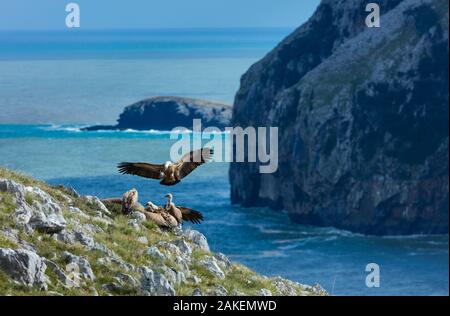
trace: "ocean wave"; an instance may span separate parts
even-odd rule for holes
[[[448,246],[448,241],[430,241],[426,242],[428,245],[439,246]]]
[[[47,131],[53,131],[74,132],[97,133],[115,133],[138,134],[166,135],[176,134],[180,134],[207,135],[225,135],[230,133],[226,131],[216,132],[215,131],[209,132],[195,132],[191,130],[187,129],[167,130],[158,130],[154,129],[144,130],[139,130],[130,128],[121,130],[122,129],[109,129],[87,130],[83,130],[91,125],[60,125],[55,124],[51,125],[38,127],[41,129]]]
[[[245,226],[253,228],[259,231],[260,233],[270,235],[280,234],[295,235],[303,234],[299,229],[299,231],[287,229],[268,227],[267,225],[261,224],[245,224]]]
[[[442,238],[447,240],[445,241],[446,240],[441,241],[444,243],[448,243],[448,235],[440,234],[431,235],[423,234],[414,234],[410,235],[387,235],[379,237],[380,238],[387,239],[391,239],[395,240],[397,239],[401,240],[402,239],[406,240],[410,239],[411,240],[422,239],[426,239],[431,238],[435,239]]]
[[[279,245],[276,249],[285,250],[291,250],[296,248],[300,246],[304,246],[311,243],[322,243],[334,241],[338,239],[338,236],[310,236],[312,237],[301,238],[285,239],[281,239],[272,241],[272,244]]]
[[[415,249],[415,251],[408,252],[406,255],[409,256],[421,256],[428,257],[433,256],[448,255],[449,252],[448,249],[444,249],[437,251],[436,250],[434,251],[427,249],[423,249]]]
[[[140,130],[130,129],[127,129],[123,130],[113,130],[114,132],[118,132],[118,133],[122,132],[124,133],[143,134],[148,134],[165,135],[169,135],[172,133],[184,133],[188,134],[190,132],[186,131],[175,131],[157,130],[153,129],[147,130]]]
[[[269,250],[265,251],[261,251],[257,256],[260,258],[264,258],[281,257],[287,257],[287,256],[284,252],[277,250]]]
[[[87,125],[51,125],[49,126],[45,126],[39,127],[43,130],[50,131],[56,131],[75,132],[98,133],[128,133],[151,134],[169,134],[173,131],[163,131],[151,129],[149,130],[143,130],[127,129],[123,130],[117,129],[100,129],[93,131],[84,130],[84,128],[90,127]]]
[[[330,235],[340,237],[367,237],[366,235],[358,233],[351,232],[346,230],[339,229],[332,227],[322,227],[324,228],[315,229],[320,235],[320,233],[323,235]]]
[[[254,260],[254,259],[275,258],[285,258],[289,257],[288,254],[278,250],[264,250],[254,253],[247,253],[233,254],[229,254],[229,256],[232,260],[236,261],[248,259]]]
[[[67,125],[54,125],[56,124],[48,126],[42,126],[37,128],[47,131],[56,131],[75,132],[81,132],[83,128],[87,127],[87,125],[65,126]]]

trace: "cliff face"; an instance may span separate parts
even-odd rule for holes
[[[287,210],[293,220],[299,223],[337,227],[363,233],[378,234],[448,233],[448,14],[448,0],[394,0],[378,1],[381,8],[381,28],[366,28],[365,23],[365,1],[324,0],[310,20],[287,38],[261,61],[251,67],[241,80],[241,86],[236,96],[232,121],[232,126],[279,126],[279,170],[273,174],[258,174],[258,164],[234,163],[230,168],[231,196],[233,202],[249,206],[258,205]]]
[[[229,125],[232,112],[232,106],[228,105],[201,100],[177,97],[164,96],[166,97],[155,97],[143,100],[126,107],[120,115],[117,126],[94,126],[86,128],[85,130],[114,129],[125,129],[148,130],[152,129],[159,130],[170,130],[176,127],[185,127],[192,130],[193,119],[201,119],[203,128],[212,126],[222,128]]]

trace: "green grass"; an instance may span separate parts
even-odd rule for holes
[[[117,204],[109,202],[105,202],[104,204],[112,214],[121,214],[122,212],[122,206],[119,204]]]
[[[15,249],[17,248],[17,244],[9,239],[5,237],[1,234],[0,235],[0,248],[8,248]]]
[[[4,192],[0,192],[0,213],[5,214],[3,215],[8,215],[12,214],[16,207],[14,201],[13,202],[13,197],[11,194]]]
[[[15,226],[12,215],[16,207],[13,200],[13,196],[12,195],[8,193],[0,192],[0,225],[3,229],[10,228],[14,228]],[[2,244],[6,244],[6,241],[2,242],[3,239],[0,239],[0,245]],[[2,238],[2,236],[0,233],[0,238]]]
[[[121,214],[120,208],[115,208],[114,204],[108,206],[111,213],[112,225],[93,217],[98,209],[84,198],[75,196],[71,190],[62,187],[53,187],[25,175],[0,168],[0,178],[8,178],[27,186],[37,186],[59,202],[63,209],[63,214],[68,222],[68,229],[73,228],[75,222],[82,224],[94,224],[101,228],[101,232],[92,235],[95,240],[104,245],[118,255],[124,262],[132,264],[137,268],[144,266],[154,269],[158,266],[164,265],[172,269],[181,270],[175,262],[175,258],[162,249],[167,255],[167,259],[163,260],[153,258],[145,253],[148,247],[156,244],[161,241],[170,241],[181,238],[169,232],[162,233],[153,222],[145,222],[141,224],[141,229],[138,231],[128,225],[129,218]],[[115,278],[119,272],[126,273],[139,280],[139,271],[125,271],[119,266],[113,263],[107,265],[99,264],[98,259],[109,256],[98,250],[89,250],[79,243],[69,244],[55,240],[52,236],[38,231],[29,234],[19,230],[18,239],[35,245],[38,254],[55,262],[64,271],[66,264],[62,258],[62,252],[67,251],[75,255],[87,258],[96,277],[95,281],[84,280],[79,288],[66,288],[51,269],[47,267],[46,274],[50,282],[47,293],[37,288],[20,285],[11,281],[7,275],[0,270],[0,295],[49,295],[53,292],[61,293],[65,295],[93,295],[93,288],[100,295],[141,295],[139,288],[126,285],[110,293],[103,290],[101,285],[116,282]],[[211,256],[212,253],[195,248],[192,253],[191,274],[201,278],[201,283],[197,285],[190,281],[186,283],[175,285],[176,295],[191,295],[195,288],[199,288],[204,293],[218,285],[223,285],[231,294],[233,290],[249,295],[255,295],[262,287],[276,293],[273,285],[270,281],[259,276],[251,270],[241,265],[233,265],[224,280],[219,280],[204,268],[195,263],[206,256]],[[0,228],[15,228],[13,214],[16,208],[13,195],[0,192]],[[16,249],[19,245],[0,234],[0,247]],[[36,198],[35,194],[30,193],[25,196],[26,203],[32,206]],[[68,210],[70,206],[77,207],[90,217],[86,217]],[[144,245],[136,240],[143,235],[148,239],[148,244]]]
[[[27,192],[25,195],[25,202],[29,205],[31,206],[36,198],[35,194],[31,193],[32,192]]]
[[[60,202],[66,202],[65,193],[61,192],[61,190],[57,188],[47,184],[44,182],[35,179],[30,176],[24,174],[19,172],[0,167],[0,178],[10,179],[23,185],[28,186],[36,186],[40,188],[47,193],[56,200]]]

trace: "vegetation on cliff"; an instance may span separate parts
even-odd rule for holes
[[[380,28],[370,28],[365,25],[367,1],[323,0],[312,17],[243,75],[233,108],[232,126],[276,126],[279,130],[279,168],[275,174],[258,174],[258,163],[232,163],[230,169],[231,194],[232,202],[248,206],[264,206],[287,210],[292,220],[299,223],[320,226],[331,226],[360,233],[380,235],[448,233],[449,166],[448,147],[449,124],[448,59],[448,0],[378,0],[382,12]]]
[[[211,252],[205,237],[196,230],[162,230],[152,223],[145,220],[144,214],[134,213],[127,216],[123,215],[111,205],[107,207],[96,197],[78,195],[74,190],[60,186],[52,186],[19,173],[0,168],[0,295],[323,295],[327,294],[318,285],[313,287],[300,284],[277,277],[271,278],[261,276],[245,266],[231,262],[225,255]]]

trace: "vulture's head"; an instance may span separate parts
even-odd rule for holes
[[[138,200],[138,191],[134,188],[124,193],[122,199],[123,207],[127,210],[135,204]]]
[[[171,193],[167,193],[165,196],[168,200],[169,204],[172,200],[173,198],[173,196]]]

